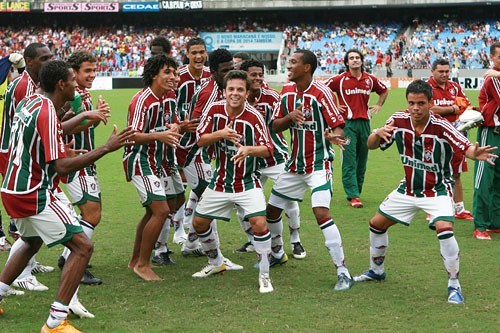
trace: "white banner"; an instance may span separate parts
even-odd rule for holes
[[[96,77],[93,82],[92,87],[90,90],[112,90],[112,77]]]
[[[203,32],[199,33],[205,42],[209,52],[219,48],[223,48],[233,52],[237,52],[241,51],[248,52],[278,52],[282,42],[282,33],[278,32],[251,32],[219,33]]]

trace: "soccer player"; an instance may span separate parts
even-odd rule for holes
[[[484,161],[476,161],[474,171],[474,177],[475,181],[474,190],[474,203],[473,207],[474,219],[474,237],[483,240],[491,240],[490,233],[500,233],[500,160],[497,158],[494,162],[494,167],[487,166]],[[484,118],[484,122],[482,126],[478,128],[478,141],[483,145],[500,146],[500,78],[491,76],[486,79],[479,95],[479,104]],[[490,58],[493,63],[493,70],[488,70],[489,76],[500,70],[500,43],[496,42],[491,45],[490,50]]]
[[[345,120],[344,134],[348,143],[342,152],[342,178],[343,186],[351,207],[358,208],[363,207],[360,197],[365,177],[368,154],[368,149],[365,142],[370,134],[370,123],[371,115],[378,112],[384,103],[389,92],[386,86],[374,76],[364,71],[364,56],[359,50],[351,49],[345,53],[344,62],[347,70],[341,74],[330,78],[325,84],[336,93],[339,100],[339,108]],[[376,104],[369,106],[370,94],[375,91],[379,96]]]
[[[177,83],[177,62],[172,58],[162,54],[152,57],[147,61],[143,75],[145,87],[134,96],[129,106],[128,123],[137,132],[134,137],[135,145],[125,147],[123,162],[127,180],[132,182],[137,190],[142,204],[145,208],[145,213],[138,225],[136,235],[133,252],[128,266],[140,277],[145,280],[161,280],[160,276],[153,272],[149,261],[151,253],[169,212],[165,188],[162,179],[162,163],[165,145],[176,147],[181,136],[178,126],[167,121],[172,117],[167,112],[171,109],[165,104],[169,103],[168,92],[173,91]]]
[[[66,102],[74,98],[75,90],[75,75],[64,61],[50,61],[43,65],[40,72],[41,85],[45,95],[34,94],[20,102],[13,119],[10,145],[8,151],[8,158],[1,190],[3,204],[9,214],[14,220],[24,243],[14,256],[9,260],[0,275],[0,303],[6,294],[10,285],[26,266],[31,257],[38,251],[43,243],[50,247],[61,243],[72,250],[62,271],[60,285],[55,301],[51,304],[50,314],[41,332],[79,332],[67,322],[68,305],[78,286],[93,250],[93,244],[84,233],[70,205],[60,200],[61,192],[58,186],[60,177],[81,169],[97,160],[106,154],[122,147],[134,134],[130,127],[117,134],[115,127],[111,136],[105,144],[88,153],[75,156],[79,151],[67,150],[63,140],[61,124],[56,113]]]
[[[403,164],[405,176],[397,188],[382,202],[374,216],[370,221],[370,269],[353,278],[357,282],[377,280],[385,280],[384,262],[388,244],[388,228],[398,223],[409,226],[418,211],[423,210],[436,218],[429,222],[429,228],[436,230],[440,246],[440,250],[449,279],[448,284],[448,303],[461,304],[464,300],[458,279],[459,271],[459,248],[453,232],[454,218],[452,172],[450,165],[454,153],[459,151],[469,158],[491,162],[496,156],[489,153],[498,147],[474,145],[446,120],[430,111],[432,104],[432,87],[421,79],[411,83],[406,90],[407,110],[395,112],[387,121],[385,126],[374,130],[367,140],[368,149],[387,149],[395,142]]]
[[[209,60],[211,76],[210,80],[206,81],[195,93],[191,101],[188,117],[192,122],[202,118],[206,113],[211,103],[223,100],[223,83],[224,77],[229,71],[233,70],[232,56],[230,52],[224,49],[218,49],[209,54]],[[207,148],[198,146],[196,142],[196,135],[190,132],[189,140],[183,139],[183,144],[188,150],[184,163],[183,169],[192,193],[186,207],[186,212],[195,211],[197,205],[204,191],[212,178],[213,172],[211,164],[211,153],[208,152]],[[197,256],[204,255],[192,222],[193,214],[185,216],[185,222],[189,227],[188,238],[182,247],[181,252],[184,256],[194,255]],[[244,267],[235,263],[223,256],[223,260],[228,270],[240,270]],[[212,224],[212,229],[217,232],[215,220]]]
[[[202,278],[225,271],[226,267],[220,248],[219,236],[211,227],[213,219],[229,220],[235,204],[239,206],[244,210],[245,216],[249,221],[253,231],[255,247],[259,262],[259,292],[264,293],[272,292],[273,289],[269,275],[269,257],[271,250],[271,236],[266,224],[265,213],[266,204],[264,194],[259,181],[255,173],[258,167],[257,158],[266,158],[272,155],[273,149],[264,119],[257,111],[246,102],[250,85],[246,72],[235,70],[229,72],[224,78],[223,86],[226,100],[210,104],[197,129],[197,144],[201,147],[213,145],[216,163],[216,170],[196,209],[193,225],[200,240],[204,251],[208,258],[208,264],[201,271],[194,273],[193,277]]]
[[[156,55],[163,54],[169,57],[172,49],[172,45],[170,41],[166,38],[162,36],[158,36],[153,39],[150,44],[151,57],[152,57]]]
[[[428,79],[428,83],[433,87],[432,105],[431,111],[443,117],[455,126],[459,114],[464,111],[466,106],[471,104],[459,84],[456,82],[449,80],[450,74],[450,64],[448,60],[444,59],[436,59],[432,64],[431,70],[432,76]],[[472,215],[467,209],[465,211],[461,178],[461,173],[468,170],[466,159],[459,151],[453,155],[452,166],[454,185],[454,196],[455,218],[459,219],[474,220]],[[466,102],[460,107],[456,101],[461,99]]]
[[[292,149],[291,157],[286,163],[284,172],[280,174],[273,187],[267,208],[267,223],[272,235],[272,249],[271,266],[285,263],[288,259],[283,250],[282,233],[283,228],[281,214],[290,201],[302,201],[305,192],[309,187],[312,193],[311,198],[312,209],[318,224],[323,233],[325,240],[325,244],[337,269],[338,280],[333,290],[343,290],[350,289],[353,284],[350,274],[346,266],[340,233],[330,214],[329,210],[332,192],[331,186],[333,153],[331,144],[336,144],[342,148],[346,141],[342,139],[344,122],[343,118],[336,106],[333,93],[323,83],[313,80],[313,74],[317,66],[317,58],[313,52],[299,49],[293,53],[289,61],[288,70],[288,78],[290,83],[285,85],[281,93],[281,100],[274,113],[272,123],[272,130],[277,133],[290,128]]]
[[[8,155],[9,141],[11,137],[13,118],[17,107],[21,100],[34,94],[39,85],[39,73],[42,65],[51,59],[53,55],[50,51],[47,46],[41,43],[31,43],[26,48],[23,55],[26,63],[26,70],[11,83],[7,89],[4,108],[1,136],[0,151],[0,174],[5,175],[6,166]],[[13,284],[16,287],[34,291],[47,291],[48,287],[39,282],[33,273],[44,272],[53,272],[53,267],[43,265],[37,262],[34,256]],[[9,254],[10,259],[19,249],[25,245],[23,239],[19,239],[19,234],[14,223],[11,221],[9,228],[9,232],[16,240]]]
[[[280,101],[279,93],[271,88],[266,88],[262,87],[264,80],[264,66],[262,62],[251,59],[243,62],[240,68],[247,72],[251,83],[247,101],[256,108],[263,116],[267,124],[274,150],[274,154],[265,159],[259,159],[259,168],[260,179],[264,189],[268,177],[275,182],[280,173],[284,170],[286,162],[289,158],[288,146],[281,132],[275,133],[270,126],[272,119],[274,108]],[[297,201],[289,201],[284,210],[288,220],[290,235],[290,242],[293,255],[296,259],[302,259],[306,257],[306,252],[300,241],[300,209]],[[248,242],[235,251],[239,252],[254,252],[252,241],[253,239],[249,222],[244,220],[240,213],[238,216],[240,223],[248,238]]]
[[[80,223],[87,237],[91,239],[94,231],[101,219],[101,194],[95,164],[91,164],[85,168],[70,174],[62,180],[67,184],[66,186],[71,203],[77,206],[80,211]],[[90,52],[81,50],[73,53],[67,60],[75,73],[76,83],[77,84],[76,91],[82,97],[81,110],[74,110],[79,113],[91,111],[93,108],[92,100],[88,89],[90,89],[96,76],[97,60]],[[99,125],[99,121],[88,121],[73,130],[74,134],[65,137],[66,143],[73,142],[73,149],[83,149],[90,151],[95,148],[94,135],[94,128]],[[101,279],[94,277],[90,271],[86,269],[81,283],[89,285],[99,285],[102,283]],[[71,250],[65,248],[58,262],[58,266],[62,267]],[[100,109],[110,109],[100,97],[98,102]]]
[[[249,54],[245,52],[238,52],[233,55],[233,61],[234,69],[240,69],[241,66],[243,62],[251,59]]]

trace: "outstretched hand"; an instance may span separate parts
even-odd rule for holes
[[[477,142],[476,141],[474,148],[475,146],[474,155],[476,160],[480,160],[485,161],[490,164],[493,165],[495,164],[495,159],[498,158],[498,155],[489,153],[499,148],[497,147],[492,147],[489,145],[481,147],[479,147],[479,143]]]
[[[378,129],[374,132],[376,135],[387,143],[389,142],[394,132],[394,131],[398,128],[394,126],[394,121],[389,122],[391,123],[385,125],[385,126]]]
[[[241,167],[245,160],[249,155],[250,151],[250,147],[241,145],[240,143],[236,143],[236,146],[238,149],[237,153],[230,159],[235,163],[237,167]]]
[[[114,123],[112,133],[105,144],[110,152],[114,151],[126,145],[128,146],[132,145],[136,142],[132,140],[134,136],[136,131],[131,127],[127,127],[117,134],[117,127]]]
[[[236,144],[239,144],[239,140],[240,140],[242,136],[235,130],[232,128],[233,124],[233,121],[230,121],[225,127],[225,128],[219,131],[218,131],[222,139],[224,139],[232,142]]]
[[[331,133],[329,129],[325,129],[324,134],[325,137],[331,144],[338,145],[341,150],[345,150],[344,146],[347,145],[347,140],[344,139],[343,135]]]
[[[66,156],[72,158],[70,157],[74,157],[80,154],[86,153],[89,151],[85,149],[73,149],[74,143],[74,139],[73,139],[68,143],[66,145]]]

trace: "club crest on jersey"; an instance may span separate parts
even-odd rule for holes
[[[369,88],[370,86],[370,80],[369,79],[365,79],[366,88]]]
[[[428,149],[426,149],[424,153],[424,161],[429,162],[432,160],[432,151]]]
[[[94,183],[91,184],[91,188],[94,192],[96,189],[96,184]]]
[[[312,108],[309,106],[304,106],[303,111],[304,115],[306,118],[310,118],[312,113]]]
[[[455,92],[456,94],[455,89],[451,88],[450,88],[449,91],[451,95],[455,96]]]
[[[154,183],[155,187],[159,188],[160,186],[160,181],[154,181]]]

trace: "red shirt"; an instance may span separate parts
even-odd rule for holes
[[[438,86],[438,85],[432,76],[428,79],[428,83],[432,86],[433,90],[433,94],[432,101],[433,105],[438,106],[450,106],[455,104],[456,97],[461,97],[469,100],[465,94],[459,84],[453,81],[449,80],[447,81],[444,89]],[[451,122],[457,121],[457,114],[449,114],[442,116],[446,119]]]
[[[478,98],[480,107],[484,118],[484,122],[482,126],[489,127],[493,127],[500,126],[500,79],[488,77],[485,81],[481,90]],[[492,68],[498,71],[500,69]]]

